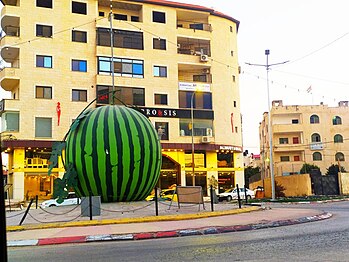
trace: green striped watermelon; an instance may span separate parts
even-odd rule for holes
[[[159,178],[161,165],[161,146],[156,132],[150,121],[142,114],[136,110],[125,106],[108,105],[91,110],[85,117],[81,119],[76,129],[70,131],[66,140],[66,164],[72,164],[76,170],[78,178],[78,184],[75,189],[78,194],[82,196],[90,196],[88,195],[100,196],[103,202],[136,201],[145,199],[154,187]]]

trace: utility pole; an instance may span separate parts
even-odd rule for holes
[[[269,156],[270,160],[269,164],[270,168],[271,185],[272,191],[272,200],[275,200],[275,177],[274,173],[273,156],[273,150],[272,133],[271,112],[270,92],[269,89],[269,71],[271,66],[280,65],[289,62],[289,60],[282,62],[277,63],[269,64],[269,57],[270,51],[268,48],[266,51],[265,49],[266,60],[266,64],[258,64],[246,63],[247,65],[256,66],[262,66],[266,68],[267,76],[267,86],[268,106],[268,123],[269,143]]]
[[[114,40],[113,23],[113,7],[112,0],[110,0],[110,12],[109,16],[110,22],[110,34],[111,42],[110,40],[111,50],[111,69],[112,87],[112,105],[114,105],[115,101],[115,86],[114,73],[115,75],[114,68],[114,49],[113,51],[114,45]]]

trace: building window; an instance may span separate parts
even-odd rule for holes
[[[114,14],[114,19],[116,20],[120,20],[127,21],[127,15],[121,14]]]
[[[234,56],[234,51],[231,51],[231,56]]]
[[[239,127],[235,126],[235,133],[238,133],[238,128]]]
[[[143,60],[126,59],[116,58],[114,56],[114,72],[116,76],[121,76],[139,78],[143,78],[144,76],[144,69]],[[111,58],[107,57],[98,57],[98,73],[104,73],[111,74],[112,66]]]
[[[314,152],[313,155],[313,161],[322,161],[322,154],[319,152]]]
[[[169,136],[168,123],[166,122],[155,122],[155,128],[157,132],[158,136],[160,140],[169,140]]]
[[[167,94],[155,94],[154,96],[155,100],[155,104],[158,105],[167,105],[168,103],[168,101]]]
[[[289,142],[288,143],[288,138],[279,138],[279,144],[288,144]]]
[[[210,78],[211,74],[201,74],[199,75],[193,75],[193,82],[203,82],[207,83],[212,81],[211,80]]]
[[[166,23],[166,17],[164,12],[153,11],[153,22],[160,23]]]
[[[72,60],[72,71],[87,72],[87,61],[85,60]]]
[[[235,75],[231,76],[233,77],[233,82],[236,82],[236,76]]]
[[[125,87],[121,87],[117,86],[119,87],[115,87],[115,95],[114,104],[122,104],[120,101],[128,105],[132,105],[143,106],[145,105],[145,92],[143,88]],[[97,85],[97,103],[100,104],[112,104],[112,97],[113,99],[112,90],[112,86]]]
[[[100,11],[98,12],[100,17],[104,17],[105,16],[105,12]]]
[[[194,94],[193,101],[193,108],[200,109],[212,109],[212,94],[208,92],[198,92]],[[180,108],[191,108],[191,97],[193,93],[194,92],[183,91],[179,91],[179,104]]]
[[[48,86],[36,86],[36,98],[51,99],[52,99],[52,87]]]
[[[166,39],[154,38],[153,39],[153,49],[166,50]]]
[[[339,152],[337,153],[336,153],[335,157],[335,161],[345,161],[345,158],[343,153]]]
[[[334,143],[343,143],[343,136],[339,134],[336,134],[334,137]]]
[[[300,156],[294,156],[294,161],[300,161]]]
[[[20,117],[19,112],[7,112],[9,111],[2,113],[2,119],[4,119],[3,124],[4,125],[2,129],[4,131],[19,131],[19,121]]]
[[[290,157],[288,156],[280,156],[280,161],[283,162],[289,162],[290,161]]]
[[[167,67],[165,66],[154,66],[153,69],[153,75],[156,77],[167,77]]]
[[[77,2],[73,1],[72,4],[72,13],[81,14],[82,14],[86,15],[87,13],[87,4],[85,3]]]
[[[113,32],[113,45],[114,47],[123,48],[134,49],[143,50],[143,33],[141,32],[130,31],[124,30],[118,30],[114,29]],[[97,33],[97,45],[102,46],[107,46],[109,47],[111,43],[110,39],[110,30],[106,28],[98,28]]]
[[[87,32],[74,30],[72,32],[72,41],[74,42],[78,42],[87,43]]]
[[[52,56],[47,56],[37,55],[36,58],[36,67],[52,68]]]
[[[237,102],[235,100],[233,103],[234,108],[235,107],[237,107]]]
[[[233,28],[234,27],[230,26],[230,32],[233,32]]]
[[[333,125],[341,125],[342,124],[342,120],[341,119],[339,116],[335,116],[333,119]]]
[[[37,7],[52,8],[52,0],[36,0],[36,5]]]
[[[52,37],[52,26],[42,25],[36,25],[36,36],[43,37]]]
[[[87,90],[83,90],[73,89],[72,92],[72,101],[81,101],[86,102],[87,100]]]
[[[139,22],[140,20],[139,21],[139,16],[131,16],[131,21],[134,22]]]
[[[310,118],[310,124],[318,124],[319,122],[319,117],[316,115],[312,115]]]
[[[293,137],[293,144],[299,144],[299,137]]]
[[[206,120],[196,119],[194,120],[193,129],[192,127],[192,123],[190,119],[180,119],[180,136],[191,136],[192,132],[192,128],[194,131],[193,135],[196,136],[212,136],[213,134],[213,121],[211,120]]]
[[[315,134],[312,134],[311,138],[311,142],[321,142],[321,136],[317,133],[313,133]]]
[[[292,119],[292,124],[298,124],[299,122],[299,120],[297,119]]]
[[[36,117],[35,120],[35,137],[39,137],[50,138],[52,137],[52,118],[48,118]]]

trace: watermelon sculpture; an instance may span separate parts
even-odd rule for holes
[[[159,177],[161,165],[161,148],[157,133],[149,120],[141,113],[134,109],[124,106],[108,105],[89,110],[81,117],[76,120],[75,127],[71,128],[66,138],[65,158],[66,166],[72,167],[77,175],[77,181],[74,186],[77,193],[81,196],[101,196],[102,202],[111,202],[144,200],[154,187]]]

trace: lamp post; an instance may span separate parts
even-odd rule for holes
[[[266,60],[266,64],[258,64],[246,63],[246,64],[254,66],[262,66],[266,68],[267,76],[267,86],[268,106],[268,124],[269,144],[269,161],[271,182],[272,194],[272,200],[275,200],[275,179],[273,161],[273,147],[272,140],[271,111],[270,95],[269,86],[269,71],[271,66],[280,65],[289,62],[289,60],[287,61],[281,62],[279,63],[269,64],[269,60],[268,57],[270,53],[270,50],[265,50]]]
[[[193,104],[193,100],[196,90],[194,90],[191,96],[191,144],[192,148],[191,149],[192,167],[193,185],[194,187],[195,185],[195,171],[194,154],[194,149],[195,151],[194,144],[194,115]]]

